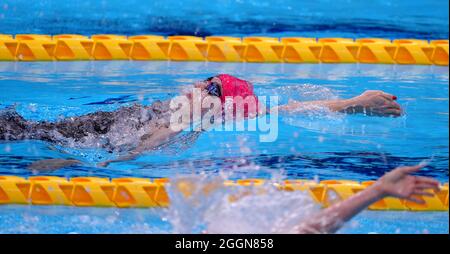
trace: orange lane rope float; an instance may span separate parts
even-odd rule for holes
[[[0,176],[0,204],[56,205],[108,207],[167,207],[170,203],[166,187],[169,182],[166,178],[155,179],[137,178],[116,178],[112,179],[95,177],[75,177],[70,179],[52,176],[36,176],[25,178],[14,176]],[[374,181],[359,182],[347,180],[326,180],[319,182],[304,180],[286,180],[274,185],[281,191],[306,191],[314,201],[326,207],[330,204],[330,196],[336,197],[341,200],[346,199],[371,185]],[[421,211],[448,211],[449,199],[448,183],[441,185],[440,191],[434,193],[433,197],[419,196],[425,203],[418,204],[395,198],[385,198],[375,203],[368,208],[372,210],[398,210]],[[242,179],[235,181],[228,180],[223,183],[227,188],[242,187],[255,187],[262,186],[266,181],[262,179]],[[189,188],[181,186],[178,190],[183,192],[189,192]],[[232,202],[233,197],[229,196]]]
[[[356,40],[347,38],[308,38],[288,37],[284,38],[262,37],[246,37],[210,36],[205,38],[193,36],[172,36],[166,37],[155,35],[139,35],[135,36],[111,35],[104,34],[88,36],[71,34],[51,35],[28,34],[6,35],[0,34],[0,61],[66,61],[89,60],[158,60],[187,61],[240,62],[275,63],[350,63],[383,64],[436,65],[448,66],[449,58],[449,40],[438,40],[398,39],[394,40],[375,38],[361,38]]]

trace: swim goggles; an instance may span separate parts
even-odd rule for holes
[[[205,88],[209,95],[220,97],[221,97],[221,93],[220,86],[217,82],[212,82],[210,81],[214,78],[212,77],[209,78],[204,81],[209,82],[209,83]]]

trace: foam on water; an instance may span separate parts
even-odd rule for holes
[[[339,99],[337,92],[333,90],[324,86],[315,85],[306,83],[307,84],[293,84],[289,85],[277,86],[273,87],[272,85],[268,87],[263,87],[256,93],[260,92],[262,95],[279,96],[280,100],[279,99],[280,103],[284,103],[291,99],[300,101],[323,100],[332,100]]]

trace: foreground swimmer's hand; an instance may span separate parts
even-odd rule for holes
[[[378,180],[373,186],[380,194],[381,198],[388,196],[404,199],[418,203],[422,203],[425,201],[418,199],[416,195],[429,196],[433,196],[433,193],[425,191],[430,190],[439,191],[439,182],[433,179],[425,177],[418,176],[414,176],[410,175],[423,167],[421,164],[416,166],[408,167],[400,167],[388,173]]]
[[[332,233],[336,231],[347,221],[372,204],[386,197],[391,196],[419,203],[424,202],[415,195],[422,195],[429,196],[434,194],[426,191],[429,190],[439,191],[439,183],[431,178],[410,175],[425,166],[421,165],[409,167],[399,167],[381,177],[377,182],[347,199],[337,203],[325,209],[315,216],[300,225],[298,229],[298,233]]]

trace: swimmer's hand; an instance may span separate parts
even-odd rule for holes
[[[361,113],[372,116],[391,116],[396,117],[401,116],[402,112],[401,106],[395,101],[397,98],[396,96],[386,93],[382,91],[374,90],[368,90],[360,95],[350,99],[342,101],[344,102],[343,109],[339,109],[338,111],[349,113]]]
[[[420,170],[425,165],[418,165],[414,166],[402,167],[397,168],[381,177],[372,187],[379,193],[379,199],[389,196],[399,198],[418,203],[423,203],[424,201],[416,197],[416,195],[429,196],[433,196],[433,193],[429,192],[429,190],[439,191],[439,182],[431,178],[424,177],[420,176],[415,176],[411,175],[411,174]]]
[[[433,196],[430,190],[439,191],[439,183],[435,180],[425,177],[410,175],[425,166],[423,165],[416,165],[418,166],[401,167],[397,168],[386,174],[373,184],[362,191],[325,209],[318,214],[309,218],[299,225],[298,233],[332,233],[336,231],[347,221],[372,204],[386,197],[394,197],[404,199],[418,203],[424,202],[415,195]]]
[[[328,108],[330,111],[339,112],[350,114],[363,114],[371,116],[391,116],[396,117],[401,116],[402,110],[400,106],[396,101],[396,96],[383,92],[384,91],[369,90],[358,96],[349,99],[335,100],[311,101],[299,102],[301,101],[290,100],[288,104],[277,106],[277,110],[281,112],[303,113],[312,111],[316,111],[321,108]],[[272,108],[271,113],[273,112],[274,108]]]

